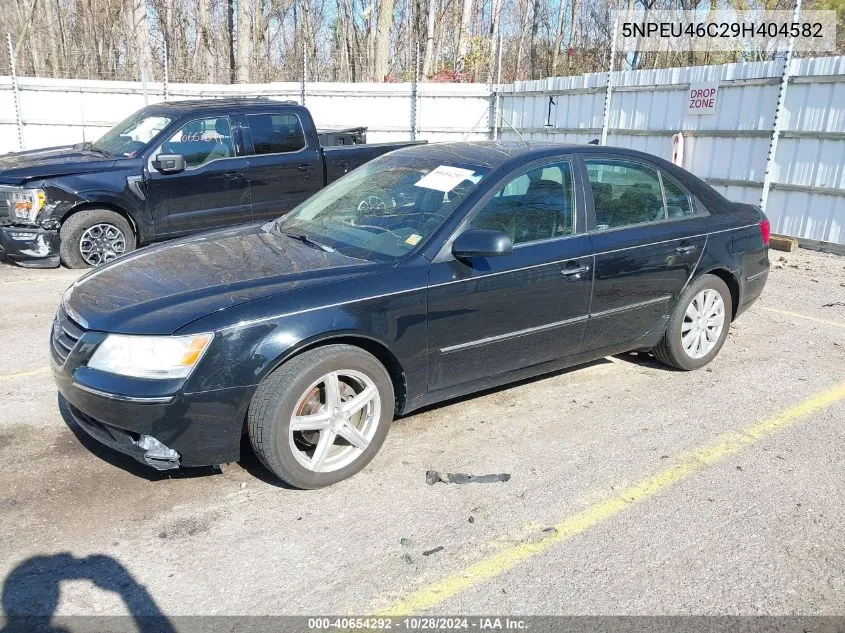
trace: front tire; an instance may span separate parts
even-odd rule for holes
[[[304,352],[285,363],[262,381],[253,397],[248,414],[248,432],[253,449],[262,463],[281,480],[296,488],[313,489],[330,485],[354,475],[369,463],[383,444],[393,417],[395,400],[392,382],[386,369],[374,356],[359,348],[349,345],[334,344]]]
[[[667,325],[666,332],[658,345],[652,351],[657,359],[668,366],[687,371],[698,369],[708,364],[718,354],[726,339],[730,326],[733,307],[730,291],[724,281],[715,275],[705,274],[689,285],[681,295]]]
[[[87,209],[74,214],[65,220],[60,229],[60,257],[63,264],[69,268],[86,268],[98,266],[109,262],[126,253],[133,251],[136,247],[136,238],[129,222],[121,215],[113,211],[105,209]]]

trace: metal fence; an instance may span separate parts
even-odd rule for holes
[[[636,148],[670,159],[673,152],[672,136],[682,132],[685,142],[682,165],[733,199],[759,203],[767,173],[772,187],[765,207],[776,232],[810,240],[845,244],[845,57],[792,59],[784,80],[784,61],[619,72],[609,73],[599,73],[502,85],[419,83],[357,83],[177,84],[6,77],[0,77],[0,152],[93,140],[116,122],[147,103],[178,99],[260,95],[276,99],[304,100],[320,127],[366,125],[370,142],[416,138],[438,141],[492,138],[586,142],[606,134],[608,144]],[[713,114],[688,114],[686,100],[690,86],[701,83],[719,84],[717,105]]]
[[[683,167],[710,183],[730,199],[759,204],[767,171],[772,182],[765,208],[776,232],[810,240],[845,244],[845,57],[791,59],[784,98],[779,102],[785,62],[780,61],[618,72],[612,73],[609,105],[606,112],[607,73],[524,82],[503,87],[501,98],[502,116],[512,124],[502,128],[502,137],[584,143],[600,137],[605,126],[608,144],[639,149],[671,160],[673,152],[672,136],[680,132],[684,135]],[[687,109],[688,88],[697,84],[718,84],[717,106],[713,114],[688,114]],[[779,136],[776,151],[771,153],[773,133]],[[776,115],[780,102],[782,111],[776,127]]]

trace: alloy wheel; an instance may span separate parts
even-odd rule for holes
[[[361,456],[372,441],[378,427],[381,411],[381,400],[377,387],[371,378],[356,370],[339,370],[324,375],[307,388],[294,408],[289,427],[289,444],[294,457],[304,467],[313,472],[322,473],[336,471],[349,465]]]
[[[703,290],[695,296],[687,307],[681,329],[681,340],[684,351],[690,358],[697,359],[702,358],[712,351],[718,342],[725,324],[726,315],[724,302],[720,293],[712,288]]]
[[[80,238],[79,249],[84,261],[91,266],[97,266],[112,261],[125,252],[126,246],[126,238],[122,231],[113,224],[105,223],[98,223],[85,230]]]

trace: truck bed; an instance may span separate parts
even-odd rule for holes
[[[325,163],[326,184],[331,183],[350,171],[377,157],[399,148],[427,143],[425,141],[397,141],[391,142],[372,144],[322,147]]]

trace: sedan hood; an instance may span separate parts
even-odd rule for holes
[[[110,168],[116,162],[114,158],[106,158],[100,153],[87,150],[77,149],[72,146],[63,146],[50,148],[0,155],[0,183],[4,184],[19,185],[29,180],[53,177],[70,174],[87,173]]]
[[[170,334],[198,318],[249,301],[314,285],[369,273],[385,266],[352,258],[336,252],[326,252],[288,237],[269,233],[254,225],[202,234],[174,242],[141,250],[95,270],[76,281],[65,295],[63,304],[70,315],[88,329],[118,333],[141,334]]]

